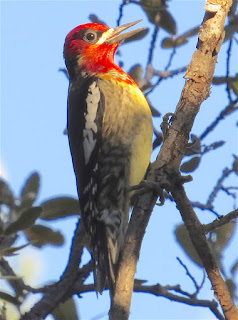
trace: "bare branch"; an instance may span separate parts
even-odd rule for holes
[[[230,75],[230,69],[231,55],[232,39],[232,37],[230,41],[229,40],[229,45],[227,51],[226,68],[226,76],[227,80],[226,84],[226,88],[228,99],[230,102],[230,103],[232,102],[231,93],[231,89],[229,85],[228,79]]]
[[[223,186],[223,182],[233,171],[232,169],[226,168],[223,171],[221,176],[217,182],[216,187],[215,185],[214,189],[209,196],[207,201],[207,205],[212,205],[213,202],[218,193],[222,188]]]
[[[238,209],[237,209],[233,211],[224,216],[223,216],[218,219],[217,219],[210,223],[203,225],[203,229],[205,234],[206,234],[220,227],[229,222],[238,217]]]
[[[238,110],[238,97],[237,99],[224,108],[218,116],[211,124],[200,136],[200,138],[201,140],[205,138],[220,122],[222,120],[227,116],[234,112]]]
[[[181,289],[180,285],[171,285],[163,286],[159,284],[153,285],[146,285],[137,280],[135,280],[133,291],[135,292],[139,292],[148,294],[152,294],[158,297],[163,297],[171,301],[175,301],[181,303],[193,306],[205,307],[209,308],[214,315],[220,320],[224,320],[223,315],[219,312],[218,307],[218,302],[214,301],[196,299],[193,294],[191,294]],[[94,291],[94,284],[90,284],[86,285],[78,282],[74,285],[73,291],[77,294],[81,294]],[[170,291],[174,291],[179,294],[170,293]]]
[[[119,267],[115,290],[115,294],[112,300],[111,305],[110,314],[110,319],[127,319],[129,315],[130,305],[131,298],[134,284],[134,276],[141,246],[146,227],[148,223],[151,213],[156,201],[157,197],[158,196],[154,196],[153,192],[150,192],[139,198],[133,211],[130,222],[128,228],[123,250],[122,251],[122,256],[119,262]]]
[[[189,305],[196,306],[204,307],[208,307],[211,311],[218,319],[223,320],[225,320],[224,319],[223,315],[219,312],[218,307],[217,301],[201,300],[193,298],[182,297],[169,292],[169,290],[174,290],[172,287],[164,286],[159,285],[159,284],[151,286],[140,285],[135,284],[134,291],[137,292],[141,292],[148,293],[152,294],[156,296],[161,296],[170,300],[182,303]]]
[[[230,296],[229,291],[222,277],[218,267],[208,245],[205,235],[203,231],[203,227],[196,215],[182,185],[179,185],[175,178],[174,182],[176,186],[172,192],[172,194],[176,202],[178,208],[180,212],[185,225],[189,233],[192,242],[201,260],[209,278],[212,284],[212,287],[214,291],[214,294],[219,301],[225,315],[226,319],[237,319],[238,315],[238,311]]]
[[[159,71],[153,70],[153,75],[156,75],[160,77],[161,78],[167,78],[172,77],[179,74],[180,73],[182,73],[186,71],[187,70],[187,66],[183,67],[173,70],[169,71],[166,70],[164,71]]]
[[[213,286],[216,296],[220,302],[224,313],[227,319],[234,319],[238,318],[238,312],[230,297],[228,290],[222,278],[206,241],[206,237],[202,231],[202,226],[197,218],[181,184],[181,179],[174,179],[179,176],[179,169],[185,150],[193,123],[201,104],[209,95],[210,88],[219,50],[224,38],[224,23],[232,1],[221,1],[217,0],[215,8],[208,0],[205,8],[207,11],[204,18],[203,24],[200,30],[198,44],[186,74],[187,81],[183,90],[182,95],[177,107],[171,127],[169,129],[156,162],[152,164],[147,180],[162,182],[166,185],[171,184],[171,190],[167,185],[166,189],[171,192],[184,220],[192,241],[202,261]],[[116,278],[115,294],[112,298],[112,302],[110,312],[110,319],[128,319],[129,313],[132,290],[134,282],[134,275],[142,241],[149,218],[157,197],[153,192],[149,192],[140,197],[134,209],[129,226],[124,247],[120,261],[117,279]]]
[[[185,269],[186,273],[188,276],[192,281],[197,291],[198,292],[200,288],[195,279],[191,274],[187,267],[181,260],[178,256],[177,259],[184,269]]]
[[[226,84],[228,81],[229,83],[236,82],[238,79],[238,75],[234,76],[236,77],[213,77],[212,83],[215,85]]]
[[[9,279],[8,281],[11,285],[15,292],[18,297],[21,296],[25,296],[24,292],[25,286],[25,284],[22,278],[18,278],[17,279],[16,274],[9,264],[8,261],[1,257],[0,262],[0,271],[1,275],[6,276],[12,276],[13,278],[14,279]]]
[[[146,67],[147,70],[150,64],[151,65],[153,57],[154,49],[155,49],[155,45],[157,38],[159,29],[157,25],[155,25],[154,28],[154,33],[153,31],[150,47],[149,52],[148,59]]]
[[[121,23],[121,20],[123,16],[123,11],[124,7],[127,3],[127,1],[126,0],[122,0],[122,2],[120,6],[119,7],[119,16],[117,20],[117,25],[118,27]]]
[[[164,70],[164,72],[168,72],[167,71],[171,65],[176,52],[176,48],[175,47],[172,51],[167,64]],[[159,76],[158,80],[156,82],[153,86],[146,94],[146,96],[150,94],[159,84],[164,78]],[[154,70],[150,70],[151,75],[153,75]],[[149,69],[148,67],[147,69]]]
[[[43,319],[50,313],[51,313],[58,304],[68,298],[68,293],[71,297],[72,288],[78,276],[78,266],[80,262],[83,249],[83,247],[81,244],[81,240],[85,231],[80,226],[80,222],[79,220],[75,233],[74,237],[72,241],[72,245],[69,260],[66,268],[62,276],[60,281],[50,286],[48,286],[44,292],[44,296],[30,311],[24,314],[21,318],[21,320],[34,320]]]

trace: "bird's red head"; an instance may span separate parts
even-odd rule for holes
[[[86,72],[90,74],[107,73],[109,69],[113,68],[120,69],[114,61],[114,55],[116,50],[122,41],[144,29],[142,28],[131,31],[121,34],[121,32],[141,21],[141,20],[133,22],[114,28],[110,28],[105,25],[97,23],[90,23],[78,26],[69,33],[66,38],[64,48],[64,55],[68,71],[71,79],[77,72],[77,70]]]

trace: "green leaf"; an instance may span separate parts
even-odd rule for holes
[[[233,300],[234,300],[236,291],[236,286],[235,282],[231,279],[227,279],[225,282],[227,286],[232,299]]]
[[[234,14],[234,16],[231,9],[228,14],[228,15],[230,14],[231,19],[229,19],[228,23],[224,29],[225,33],[225,37],[223,42],[224,42],[231,39],[234,35],[234,34],[238,32],[238,18],[237,14]],[[231,5],[237,7],[237,1],[233,1],[233,5]]]
[[[0,258],[4,256],[10,256],[15,255],[15,252],[20,250],[28,246],[29,244],[28,242],[27,244],[20,246],[16,247],[12,246],[13,247],[6,248],[0,251]]]
[[[35,225],[30,228],[24,230],[25,233],[28,239],[32,242],[34,246],[38,247],[42,247],[44,245],[49,244],[59,246],[63,244],[64,242],[64,238],[62,234],[47,227],[42,225]]]
[[[25,184],[22,189],[21,194],[21,207],[25,209],[26,208],[30,208],[36,199],[37,195],[38,195],[40,179],[39,175],[36,171],[35,173],[31,174],[29,178],[26,180]]]
[[[231,268],[231,273],[234,278],[235,276],[235,275],[238,270],[238,259],[233,265]]]
[[[215,235],[216,233],[216,239],[215,244],[216,250],[217,248],[219,252],[223,250],[228,244],[232,236],[235,229],[235,222],[232,221],[225,224],[214,231],[213,232]]]
[[[229,84],[229,85],[232,89],[234,93],[238,96],[238,80],[234,81],[230,81]]]
[[[173,35],[176,34],[177,30],[176,23],[174,19],[170,13],[166,10],[162,10],[160,16],[159,26],[165,30],[169,33]]]
[[[132,41],[139,40],[145,37],[149,31],[149,29],[147,28],[139,32],[124,40],[123,43],[127,43]]]
[[[148,9],[150,8],[154,9],[161,10],[165,9],[165,0],[141,0],[140,4],[144,7],[144,6],[148,8]]]
[[[14,196],[8,185],[4,180],[0,179],[0,204],[5,204],[11,207],[14,206],[15,202],[14,200]]]
[[[80,213],[79,201],[77,199],[69,197],[61,197],[59,198],[54,198],[44,202],[41,205],[42,208],[41,219],[47,220],[51,220],[66,217],[72,215],[79,215]]]
[[[176,37],[172,37],[163,39],[162,44],[161,43],[162,48],[173,48],[178,47],[188,42],[188,38],[189,38],[197,34],[199,30],[199,27],[196,27],[189,30],[181,35]]]
[[[187,155],[200,154],[201,152],[201,140],[196,136],[192,134],[191,137],[192,142],[190,142],[188,143],[186,148],[185,155]]]
[[[192,243],[188,232],[184,225],[182,224],[177,227],[175,231],[176,237],[178,242],[186,253],[197,265],[202,266],[202,264],[201,260],[196,251]]]
[[[33,207],[29,209],[28,209],[22,213],[20,217],[14,222],[9,225],[5,230],[5,234],[7,235],[18,232],[20,230],[26,229],[27,228],[33,225],[35,221],[40,215],[42,211],[42,208],[40,207]]]
[[[199,157],[193,157],[192,159],[184,163],[180,168],[181,171],[184,172],[191,172],[195,170],[198,166],[200,162],[201,158]]]
[[[233,156],[234,156],[233,168],[234,174],[235,172],[238,176],[238,156],[237,158],[234,154]]]
[[[4,232],[4,224],[2,220],[0,218],[0,237]]]
[[[94,14],[90,14],[89,16],[89,20],[90,18],[91,22],[95,23],[98,23],[106,25],[108,24],[104,22],[106,21],[101,20],[98,16]]]
[[[165,49],[171,48],[175,48],[184,44],[187,43],[187,38],[179,37],[181,38],[167,38],[163,39],[163,41],[161,43],[161,47]]]
[[[167,11],[166,6],[163,1],[159,0],[140,0],[140,4],[146,13],[150,22],[151,22],[157,26],[162,28],[168,32],[173,35],[176,34],[176,23],[174,19],[171,14]]]
[[[131,68],[129,71],[129,75],[134,79],[136,83],[139,83],[142,77],[143,69],[141,65],[139,64],[137,64],[132,67]]]
[[[61,303],[54,309],[52,313],[55,319],[56,320],[68,319],[73,320],[77,320],[79,319],[76,308],[73,298],[71,298],[69,299],[63,303]]]

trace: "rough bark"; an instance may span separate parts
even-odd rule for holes
[[[229,320],[238,319],[238,311],[232,301],[226,286],[207,244],[203,228],[187,198],[179,177],[179,169],[196,115],[199,111],[202,102],[209,97],[210,89],[218,54],[225,35],[224,28],[225,20],[232,2],[231,0],[211,0],[206,2],[206,11],[202,25],[200,29],[197,47],[187,71],[185,78],[188,79],[185,84],[181,97],[172,120],[172,123],[168,130],[164,130],[164,141],[157,159],[152,165],[147,180],[159,182],[161,186],[172,192],[174,198],[196,249],[202,261],[212,285],[215,295],[219,301],[225,316]],[[134,281],[134,276],[144,234],[154,205],[159,193],[148,192],[139,199],[133,211],[132,217],[129,226],[122,256],[119,263],[118,278],[117,276],[115,293],[111,303],[110,318],[112,320],[128,319],[130,311],[131,298]],[[186,202],[181,204],[181,194]]]

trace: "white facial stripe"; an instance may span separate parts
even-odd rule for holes
[[[87,112],[85,115],[85,128],[83,131],[83,136],[84,140],[83,143],[85,159],[86,164],[88,163],[93,150],[94,149],[96,144],[96,140],[93,136],[93,132],[97,134],[97,126],[96,121],[95,123],[98,107],[98,106],[100,99],[100,91],[95,81],[89,86],[88,93],[88,97],[87,95],[86,102]]]
[[[96,43],[97,44],[101,44],[105,42],[112,34],[114,31],[114,29],[112,28],[108,29],[110,30],[105,31]]]

